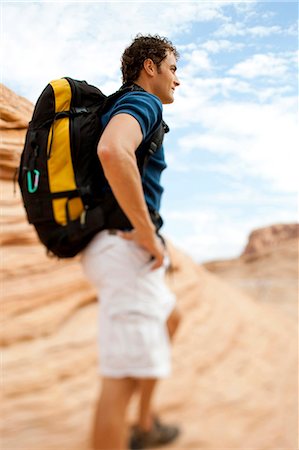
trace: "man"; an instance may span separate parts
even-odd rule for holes
[[[111,449],[118,450],[127,448],[125,417],[127,407],[133,392],[140,394],[138,423],[131,432],[130,448],[143,448],[165,444],[175,439],[179,432],[177,427],[164,425],[153,412],[151,402],[158,379],[170,375],[170,341],[176,329],[179,319],[174,297],[165,284],[165,248],[154,225],[151,212],[158,213],[163,189],[160,183],[161,172],[166,168],[163,145],[149,159],[141,177],[138,165],[137,152],[160,124],[162,119],[162,104],[173,103],[175,90],[180,84],[176,74],[177,51],[169,40],[156,36],[146,36],[138,35],[122,55],[122,67],[123,81],[126,86],[134,85],[139,87],[121,96],[102,118],[104,129],[98,145],[98,154],[110,187],[118,203],[132,225],[129,230],[105,230],[97,234],[82,254],[82,262],[87,276],[98,288],[101,303],[99,323],[100,363],[102,379],[101,388],[95,419],[93,437],[93,448],[97,450]]]

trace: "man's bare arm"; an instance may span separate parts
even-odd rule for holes
[[[98,145],[98,153],[105,175],[114,194],[119,204],[135,229],[130,234],[122,233],[123,238],[134,239],[140,245],[145,248],[153,255],[156,260],[153,268],[159,267],[163,262],[164,251],[160,241],[155,234],[155,228],[150,217],[144,196],[141,179],[137,164],[135,152],[142,141],[142,134],[140,126],[137,120],[129,114],[118,114],[111,119],[104,131]]]

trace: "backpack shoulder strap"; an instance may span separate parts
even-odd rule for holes
[[[143,156],[139,164],[138,163],[139,169],[142,175],[146,169],[149,160],[151,156],[155,154],[157,150],[161,147],[163,143],[164,135],[169,132],[169,128],[163,119],[162,120],[152,134],[148,140],[140,145],[140,150],[143,149]]]
[[[151,136],[149,140],[150,142],[148,149],[150,150],[148,150],[150,154],[154,154],[157,150],[159,148],[160,148],[163,142],[164,135],[169,132],[169,128],[168,126],[162,118],[162,120],[159,125],[156,129]]]

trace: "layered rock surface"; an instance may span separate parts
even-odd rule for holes
[[[21,152],[24,141],[24,134],[32,115],[33,107],[32,103],[24,98],[19,96],[9,89],[0,83],[0,123],[1,137],[0,144],[1,166],[0,175],[1,179],[7,179],[11,180],[18,164],[19,156]]]
[[[83,276],[78,259],[63,261],[48,258],[26,220],[18,191],[15,197],[10,178],[17,163],[32,105],[4,88],[4,106],[1,125],[7,147],[1,144],[0,154],[10,156],[3,158],[1,186],[2,230],[2,297],[1,301],[2,321],[1,333],[2,357],[2,450],[86,450],[99,384],[97,369],[97,321],[98,309],[95,292]],[[297,382],[296,323],[293,318],[269,304],[261,304],[203,267],[199,267],[186,255],[170,247],[175,270],[167,279],[172,290],[176,293],[183,316],[182,324],[175,338],[173,349],[173,375],[161,383],[156,394],[157,409],[164,418],[181,424],[183,432],[177,442],[168,448],[179,450],[186,449],[282,449],[295,450],[297,446]],[[135,412],[134,400],[130,409],[129,420],[133,420]]]

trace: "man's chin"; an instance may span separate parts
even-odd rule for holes
[[[167,99],[166,97],[162,103],[165,104],[170,104],[174,102],[174,98],[173,96],[169,96]]]

